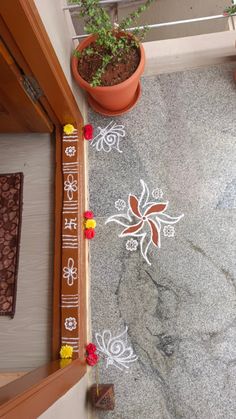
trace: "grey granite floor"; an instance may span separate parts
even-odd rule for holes
[[[235,253],[236,123],[236,89],[232,77],[233,64],[212,67],[142,79],[142,97],[136,108],[128,114],[121,117],[113,118],[114,122],[125,127],[126,137],[120,137],[119,147],[122,153],[113,147],[108,153],[89,144],[89,174],[90,208],[95,212],[98,225],[96,239],[90,243],[91,261],[91,297],[93,334],[109,329],[113,335],[120,334],[128,325],[128,339],[139,359],[131,364],[128,372],[121,371],[113,365],[100,368],[101,382],[114,382],[116,395],[116,409],[111,413],[101,413],[100,417],[111,419],[236,419],[236,298]],[[149,246],[146,259],[142,256],[141,237],[136,235],[132,238],[138,246],[136,251],[128,251],[125,246],[131,237],[118,237],[126,227],[116,222],[104,223],[114,214],[127,213],[129,193],[140,198],[142,190],[141,179],[145,182],[150,193],[148,202],[170,202],[165,214],[175,217],[185,214],[183,218],[170,226],[175,228],[175,237],[169,237],[165,233],[164,214],[159,214],[162,220],[156,223],[161,237],[161,247]],[[90,112],[90,120],[98,134],[98,127],[104,128],[112,121]],[[119,198],[126,203],[126,208],[119,212],[115,205]],[[151,192],[158,188],[164,197],[152,198]],[[134,226],[134,215],[126,224]],[[148,226],[144,232],[150,236],[150,225],[145,222]]]

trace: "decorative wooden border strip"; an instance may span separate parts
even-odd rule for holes
[[[52,334],[52,345],[51,349],[52,355],[52,360],[57,360],[60,349],[61,341],[61,317],[60,308],[61,286],[61,257],[62,249],[61,242],[62,220],[61,213],[62,215],[63,187],[63,183],[61,167],[62,141],[62,128],[56,128],[55,137],[56,142],[55,145],[56,148],[55,153],[56,160],[55,169],[55,208],[54,215],[55,219],[54,248],[54,262],[53,295],[53,311]]]
[[[67,344],[72,346],[74,350],[74,359],[78,357],[84,359],[84,349],[86,342],[86,278],[85,255],[85,244],[83,224],[83,217],[85,202],[84,169],[84,145],[82,129],[83,127],[81,123],[77,123],[77,130],[71,135],[62,134],[62,131],[57,131],[56,154],[56,199],[55,218],[56,222],[55,229],[55,248],[54,271],[53,336],[52,353],[54,360],[58,358],[61,345]]]
[[[80,158],[78,145],[79,141],[77,129],[72,135],[63,135],[62,152],[63,193],[62,216],[62,267],[61,276],[62,280],[61,289],[61,344],[67,344],[72,346],[75,354],[79,354],[80,340],[80,279],[81,275],[79,263],[79,255],[81,244],[81,238],[79,232],[79,226],[81,222],[80,206],[78,190],[79,190],[79,170]]]

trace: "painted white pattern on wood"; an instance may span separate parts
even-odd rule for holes
[[[63,167],[66,166],[75,166],[79,164],[79,162],[77,161],[75,162],[63,162]]]
[[[65,153],[69,158],[73,157],[76,153],[76,150],[75,146],[68,146],[67,148],[66,146]],[[65,164],[64,162],[63,164]]]
[[[62,337],[62,340],[79,341],[79,338],[75,337]]]
[[[73,199],[73,195],[78,189],[77,181],[72,174],[69,174],[64,182],[64,189],[67,193],[67,197],[71,202]]]
[[[75,230],[77,230],[77,217],[73,217],[75,218],[65,218],[64,229]]]
[[[67,317],[66,319],[65,317],[64,325],[66,330],[70,331],[70,332],[76,329],[77,327],[77,321],[75,317]]]
[[[63,139],[63,142],[78,142],[78,139]]]
[[[75,265],[74,259],[72,258],[68,258],[68,261],[67,266],[63,267],[63,278],[66,279],[67,283],[68,286],[72,286],[77,278],[77,268],[73,265]]]

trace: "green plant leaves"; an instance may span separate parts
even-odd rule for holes
[[[96,72],[93,77],[91,85],[93,86],[97,86],[101,85],[101,78],[108,64],[115,58],[118,62],[121,56],[122,56],[132,48],[139,48],[139,43],[144,37],[147,31],[147,28],[138,29],[134,31],[134,38],[127,37],[125,34],[128,33],[128,28],[137,21],[140,16],[155,0],[147,0],[145,4],[140,6],[136,11],[132,13],[119,24],[114,26],[109,15],[104,8],[99,5],[99,0],[83,0],[79,1],[75,0],[71,0],[70,3],[75,3],[80,5],[79,14],[84,19],[85,23],[84,29],[86,33],[93,34],[96,36],[95,44],[101,47],[104,52],[102,59],[102,65]],[[94,54],[100,55],[97,51],[90,47],[85,48],[81,54],[90,56]],[[123,36],[117,36],[119,32],[125,32]]]

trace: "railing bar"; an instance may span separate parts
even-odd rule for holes
[[[229,18],[229,16],[221,15],[216,15],[212,16],[209,16],[191,19],[181,20],[177,21],[154,24],[146,25],[149,29],[167,26],[171,26],[181,24],[198,22],[210,20],[215,20],[223,18]],[[137,27],[129,28],[130,31],[137,29],[137,28],[142,29],[146,27],[144,26],[141,26]]]
[[[137,29],[142,29],[146,27],[150,29],[158,28],[162,27],[171,26],[175,25],[188,23],[199,22],[203,21],[219,19],[224,18],[229,18],[229,16],[221,15],[213,15],[215,16],[210,16],[184,20],[169,22],[154,24],[147,25],[145,26],[141,26],[130,28],[127,30],[133,31]],[[74,40],[84,38],[88,36],[88,34],[85,34],[81,35],[77,35],[71,38]],[[236,16],[236,14],[232,15],[230,16]]]

